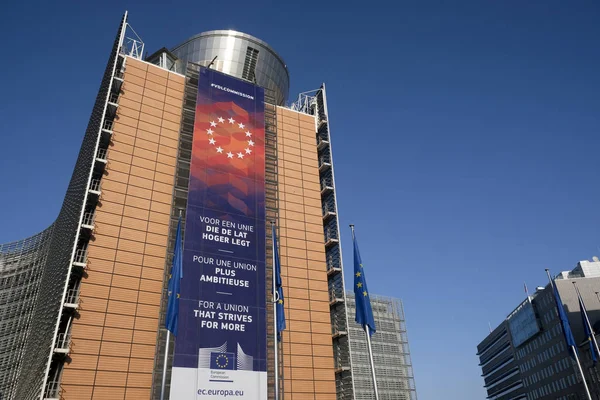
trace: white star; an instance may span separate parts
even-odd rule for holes
[[[249,154],[253,151],[251,149],[247,148],[246,147],[245,151],[248,155]]]
[[[224,123],[225,120],[221,117],[218,118],[219,123]]]
[[[211,121],[210,123],[211,127],[216,127],[217,125],[218,124],[214,121]]]
[[[254,146],[254,142],[251,140],[248,141],[249,146]]]
[[[238,125],[240,129],[244,129],[245,125],[243,123],[239,123]]]
[[[207,128],[207,133],[208,135],[212,135],[214,131],[213,130],[209,128],[208,130]]]
[[[233,158],[233,153],[229,152],[227,154],[228,159],[229,158]]]
[[[239,159],[243,159],[244,155],[244,154],[240,152],[238,153],[237,154],[237,155]]]
[[[246,131],[246,137],[251,137],[252,135],[253,134],[249,131]]]
[[[219,153],[223,153],[223,149],[219,146],[220,147],[217,147],[216,151]]]
[[[229,118],[228,120],[230,124],[234,124],[235,122],[236,121],[232,118]]]
[[[210,144],[213,145],[216,143],[215,139],[211,138],[209,141]]]

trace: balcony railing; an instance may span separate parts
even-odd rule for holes
[[[347,334],[346,320],[345,319],[338,316],[337,316],[331,321],[332,331],[332,335],[337,335],[339,336]]]
[[[83,265],[83,266],[87,265],[87,249],[77,249],[74,261],[75,264]]]
[[[324,237],[326,242],[330,240],[338,240],[337,230],[334,228],[330,228],[332,229],[328,229],[324,230]]]
[[[44,400],[57,400],[61,398],[61,390],[62,392],[59,381],[48,381],[46,385],[45,391],[44,394]]]
[[[109,103],[111,103],[117,105],[118,105],[118,103],[119,95],[115,93],[111,93],[109,99]]]
[[[103,126],[103,130],[112,132],[114,123],[114,121],[110,120],[105,120]]]
[[[331,168],[331,162],[329,158],[330,157],[320,157],[319,160],[319,171],[323,172],[324,171],[330,168]]]
[[[100,160],[101,161],[106,162],[107,158],[107,149],[103,148],[98,148],[96,159]]]
[[[344,301],[343,297],[343,293],[339,293],[339,291],[334,290],[330,290],[329,293],[330,304],[340,303]]]
[[[55,348],[55,352],[60,353],[68,353],[70,349],[71,338],[71,334],[69,333],[60,333],[57,338],[57,340]]]
[[[95,192],[100,193],[100,179],[92,179],[92,181],[90,183],[90,189],[88,189],[92,192]]]
[[[321,183],[321,193],[322,195],[326,195],[333,191],[334,190],[333,185],[332,183],[326,180],[322,180]]]
[[[83,218],[82,225],[86,227],[91,228],[93,229],[94,225],[95,217],[95,213],[93,212],[88,212],[86,213],[85,213]]]
[[[325,245],[328,246],[339,242],[338,233],[336,228],[326,228],[325,227],[324,232]]]
[[[331,267],[329,263],[327,266],[327,274],[328,276],[343,272],[342,271],[342,269],[338,267]]]
[[[64,303],[66,307],[75,308],[77,308],[79,304],[79,291],[76,289],[69,289],[66,296],[65,301]]]
[[[317,140],[317,146],[318,150],[322,150],[324,148],[329,145],[329,141],[319,138]]]
[[[328,269],[333,268],[341,268],[341,264],[339,247],[334,247],[326,250],[326,257],[327,267]]]
[[[332,216],[336,215],[335,208],[335,199],[333,195],[332,195],[323,199],[322,206],[322,214],[324,219],[326,219]]]

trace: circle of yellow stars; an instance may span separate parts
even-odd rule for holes
[[[220,368],[226,368],[228,365],[228,361],[229,361],[227,356],[223,354],[219,354],[216,359],[215,361],[217,366]],[[221,364],[220,360],[224,360],[225,364]]]
[[[227,119],[227,120],[221,117],[218,117],[217,120],[210,121],[210,128],[206,129],[206,131],[209,137],[209,143],[214,146],[217,153],[222,154],[226,154],[228,159],[233,159],[236,154],[231,151],[224,153],[225,149],[224,150],[221,146],[217,146],[216,140],[213,135],[215,131],[211,128],[216,128],[218,124],[225,124],[225,120],[226,121],[233,125],[237,124],[240,130],[244,130],[246,126],[242,123],[236,123],[235,119],[231,118]],[[250,139],[247,140],[248,146],[244,150],[244,152],[237,152],[237,158],[242,160],[245,156],[249,156],[252,152],[252,149],[255,143],[252,139],[252,133],[246,129],[245,136]]]
[[[358,282],[357,285],[357,286],[359,289],[362,288],[363,284],[362,282]],[[359,277],[363,274],[359,271],[355,273],[356,277]],[[365,296],[365,298],[368,294],[366,290],[363,290],[363,296]],[[362,267],[363,269],[363,264],[359,264],[361,269]]]

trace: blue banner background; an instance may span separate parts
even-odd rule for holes
[[[175,346],[173,367],[198,368],[200,348],[218,348],[227,343],[226,349],[220,350],[224,354],[234,354],[239,363],[238,345],[245,355],[253,357],[253,371],[266,371],[265,205],[264,162],[264,94],[262,88],[220,73],[201,68],[197,101],[185,231],[178,333]],[[205,281],[216,278],[247,281],[247,287]],[[243,325],[244,331],[223,329],[223,322]],[[219,316],[219,312],[231,314],[246,321],[227,321]],[[230,305],[247,307],[248,311],[224,311]],[[219,220],[220,224],[205,224],[200,218],[212,218]],[[256,266],[255,270],[232,267],[236,263]],[[204,302],[213,302],[213,308],[199,306]],[[206,235],[216,235],[221,241],[210,240]],[[218,228],[218,232],[207,231],[207,226]],[[223,227],[223,221],[226,221],[234,227]],[[213,352],[211,353],[210,366],[214,366]],[[231,229],[230,234],[223,234],[223,229]],[[249,246],[244,245],[243,241],[249,241]],[[227,157],[230,151],[235,157]],[[223,309],[216,309],[218,303]],[[239,229],[241,224],[247,229]],[[241,242],[236,246],[233,241]]]

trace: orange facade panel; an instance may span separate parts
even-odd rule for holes
[[[102,195],[96,211],[94,235],[88,246],[88,269],[80,288],[81,302],[80,317],[72,322],[72,336],[71,363],[65,365],[63,373],[64,399],[136,399],[149,398],[152,384],[152,371],[157,331],[171,207],[184,82],[183,77],[147,63],[126,57],[124,80],[113,130],[113,139],[108,153],[106,171],[101,183]]]
[[[314,118],[287,109],[277,108],[278,126],[279,182],[280,214],[280,247],[282,270],[282,279],[286,296],[286,316],[288,320],[288,328],[284,337],[284,353],[286,371],[284,389],[286,399],[326,400],[335,398],[335,381],[329,307],[322,219]]]

